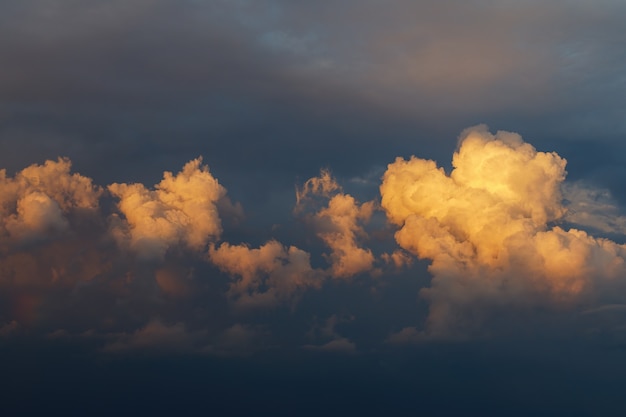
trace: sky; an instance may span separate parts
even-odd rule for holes
[[[202,410],[220,415],[503,415],[581,416],[623,413],[626,360],[626,113],[626,3],[619,1],[356,0],[304,2],[273,0],[21,0],[0,0],[0,358],[5,405],[16,415],[131,415],[192,415]]]

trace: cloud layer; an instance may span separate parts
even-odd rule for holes
[[[609,211],[590,203],[589,190],[578,183],[566,184],[566,160],[553,152],[540,152],[515,133],[501,131],[492,135],[484,125],[468,128],[461,134],[449,174],[432,160],[400,157],[386,167],[380,186],[380,198],[361,203],[345,190],[327,169],[296,187],[295,205],[287,225],[293,231],[277,239],[278,226],[258,246],[234,236],[246,236],[246,222],[223,228],[222,214],[241,218],[241,207],[230,202],[226,190],[199,158],[187,162],[179,173],[164,172],[162,180],[151,189],[140,183],[114,183],[105,187],[95,186],[90,178],[71,172],[70,160],[62,159],[28,167],[11,176],[0,170],[0,279],[4,303],[0,311],[1,336],[41,332],[97,340],[102,352],[156,351],[210,353],[249,352],[256,341],[268,342],[281,333],[281,326],[295,326],[303,331],[286,337],[294,344],[318,351],[358,352],[360,338],[335,331],[337,314],[352,317],[341,326],[355,326],[360,318],[342,306],[344,302],[358,310],[369,305],[384,309],[392,287],[419,284],[421,299],[428,304],[428,316],[419,318],[419,302],[405,308],[412,313],[396,323],[380,315],[387,330],[377,330],[390,345],[435,339],[481,337],[499,330],[493,322],[537,308],[557,314],[612,311],[626,301],[626,246],[590,232],[622,222],[613,205]],[[306,331],[320,314],[311,306],[322,305],[333,300],[323,311],[331,330],[315,333]],[[430,276],[426,276],[414,259],[426,260]],[[265,314],[281,315],[282,319],[259,320]],[[600,314],[584,313],[587,322]]]

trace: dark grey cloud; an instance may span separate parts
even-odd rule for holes
[[[84,141],[117,141],[150,143],[157,148],[166,147],[174,135],[190,148],[211,140],[221,144],[228,139],[260,150],[253,144],[262,141],[285,160],[296,152],[288,144],[316,141],[321,153],[334,150],[330,143],[378,143],[368,132],[377,125],[359,115],[366,114],[380,122],[379,135],[395,132],[396,139],[421,136],[425,125],[452,135],[468,124],[515,112],[546,124],[546,117],[564,110],[574,122],[580,119],[579,109],[588,108],[590,99],[604,98],[604,116],[610,118],[609,105],[619,105],[619,71],[620,7],[608,4],[590,8],[565,2],[547,6],[532,2],[512,4],[395,2],[390,7],[377,2],[306,5],[283,3],[170,2],[92,3],[27,1],[19,4],[4,3],[3,50],[8,61],[2,78],[3,102],[9,119],[23,126],[25,117],[38,119],[30,129],[72,131]],[[410,130],[403,135],[391,127],[403,121]],[[336,142],[323,139],[329,136],[342,138]]]

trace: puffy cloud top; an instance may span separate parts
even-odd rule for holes
[[[216,203],[226,195],[226,190],[211,174],[207,166],[201,166],[202,159],[198,158],[186,164],[181,172],[175,176],[169,172],[165,172],[163,180],[155,186],[156,190],[149,190],[142,184],[111,184],[108,189],[119,201],[118,206],[125,219],[113,223],[113,231],[120,243],[128,245],[144,257],[162,257],[171,245],[183,244],[192,250],[201,251],[211,239],[217,239],[221,235],[222,229]]]
[[[612,279],[625,272],[626,247],[605,239],[596,239],[579,230],[565,230],[551,224],[562,218],[566,211],[562,204],[560,186],[565,177],[565,160],[554,153],[539,152],[516,134],[507,132],[489,133],[484,125],[463,131],[458,151],[453,156],[453,171],[448,175],[432,161],[412,157],[409,161],[399,158],[387,168],[381,187],[382,205],[390,221],[401,227],[395,236],[399,245],[419,257],[431,260],[430,270],[434,275],[432,287],[422,293],[431,300],[430,329],[434,332],[448,332],[453,326],[469,326],[469,309],[481,304],[508,302],[528,302],[544,295],[557,300],[571,300],[596,293]]]
[[[471,243],[473,249],[467,248],[469,252],[476,250],[481,261],[489,263],[498,253],[504,241],[517,233],[545,228],[548,222],[557,220],[566,212],[561,204],[560,183],[564,180],[566,161],[554,153],[537,152],[530,144],[524,143],[519,135],[500,131],[494,136],[487,131],[485,125],[465,131],[461,137],[460,149],[453,156],[453,170],[449,176],[432,161],[413,157],[407,161],[399,158],[386,170],[381,187],[382,205],[393,223],[403,225],[412,218],[434,219],[445,226],[447,233],[461,241]]]
[[[47,161],[42,165],[32,165],[19,172],[13,177],[8,177],[5,170],[0,170],[0,238],[8,238],[20,241],[43,238],[51,234],[66,230],[69,225],[68,217],[73,211],[81,209],[97,209],[101,190],[92,184],[92,180],[77,173],[70,174],[71,162],[67,159],[60,158],[56,161]]]

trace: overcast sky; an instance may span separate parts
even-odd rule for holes
[[[469,412],[526,415],[616,415],[626,410],[622,396],[626,363],[626,163],[626,3],[619,1],[454,1],[110,0],[0,0],[0,347],[10,408],[40,414],[40,398],[66,414],[86,409],[106,415],[139,407],[154,414],[190,413],[197,408],[228,409],[231,415],[358,415],[456,415]]]

